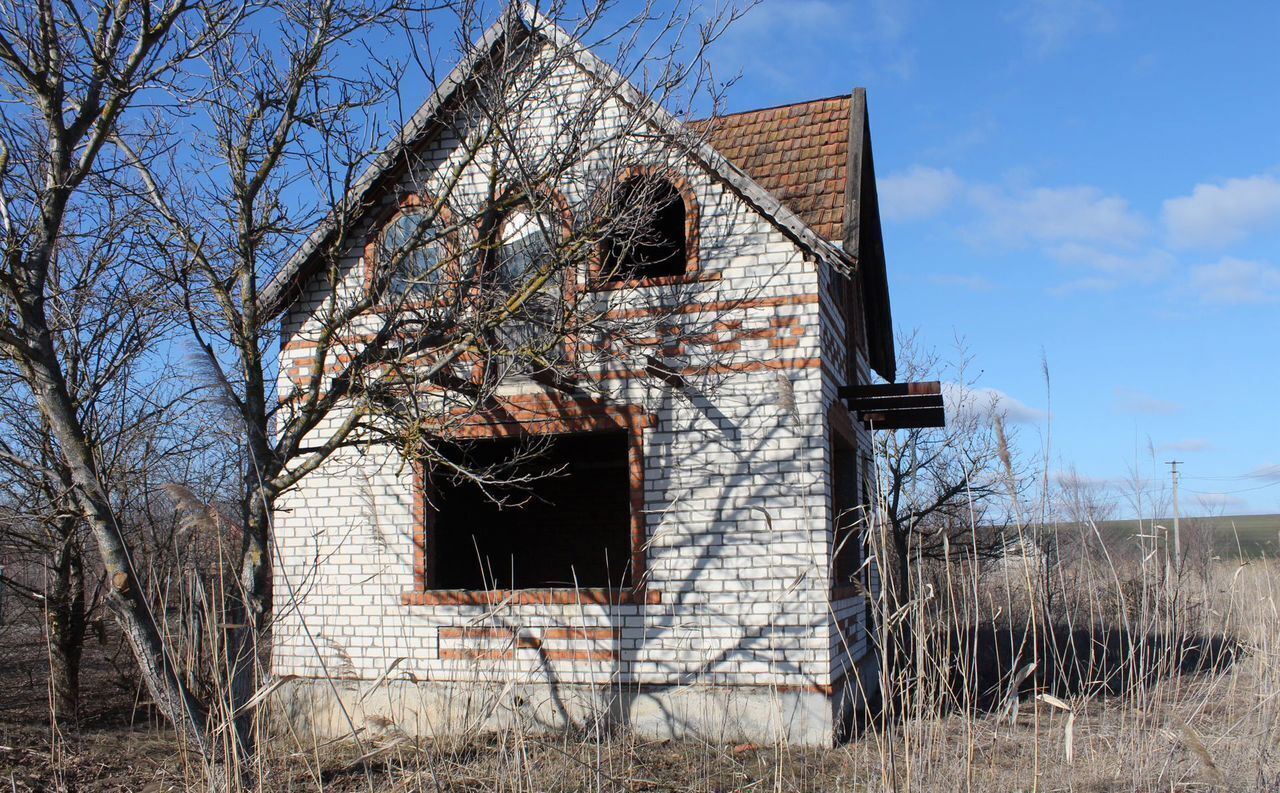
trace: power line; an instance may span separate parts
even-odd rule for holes
[[[1199,495],[1227,495],[1231,494],[1255,491],[1280,485],[1280,481],[1274,481],[1251,487],[1238,489],[1227,491],[1206,491],[1196,490],[1188,488],[1188,492],[1195,493]]]

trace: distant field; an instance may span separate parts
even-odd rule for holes
[[[1224,558],[1245,558],[1280,557],[1280,514],[1181,518],[1181,529],[1185,543],[1192,543],[1205,533],[1211,533],[1215,553]],[[1135,536],[1139,531],[1137,520],[1112,520],[1098,523],[1099,531],[1111,542],[1137,542]],[[1156,519],[1155,524],[1171,529],[1172,518]],[[1151,520],[1143,520],[1142,532],[1151,532]]]

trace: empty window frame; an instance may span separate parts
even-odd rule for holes
[[[833,432],[830,477],[833,539],[832,582],[834,587],[847,587],[861,583],[860,573],[864,558],[863,544],[867,510],[863,499],[855,446],[839,432]]]
[[[447,476],[439,469],[430,477],[425,514],[425,552],[430,558],[424,583],[429,589],[492,590],[558,588],[622,588],[632,586],[632,482],[629,432],[618,430],[545,436],[531,443],[511,436],[461,442],[444,450],[447,455],[470,470],[507,466],[499,478],[507,482],[482,486],[467,477]]]
[[[382,229],[376,244],[374,262],[386,279],[383,303],[421,303],[433,301],[439,297],[440,287],[445,281],[445,270],[450,262],[443,234],[432,212],[416,209],[408,209],[395,215]]]
[[[688,231],[690,220],[684,195],[670,179],[656,174],[642,173],[625,179],[616,188],[607,236],[601,245],[599,274],[602,281],[625,281],[686,275],[690,265]]]
[[[559,237],[564,231],[565,221],[551,212],[534,210],[530,205],[523,204],[507,212],[495,225],[490,250],[481,281],[483,303],[487,311],[508,312],[510,298],[519,297],[520,301],[509,316],[501,318],[494,331],[494,343],[505,349],[522,353],[532,359],[555,360],[563,350],[565,312],[567,308],[565,266],[556,260]]]

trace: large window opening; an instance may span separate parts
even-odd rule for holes
[[[833,439],[831,477],[834,552],[833,557],[833,585],[839,587],[850,586],[858,583],[863,560],[863,543],[866,511],[860,492],[856,450],[853,445],[837,433]]]
[[[621,183],[615,199],[617,209],[612,220],[613,227],[601,250],[601,273],[604,280],[615,281],[684,275],[687,267],[686,209],[683,197],[671,182],[662,178],[638,176]]]
[[[431,588],[472,590],[583,587],[625,587],[631,584],[630,506],[631,501],[626,432],[595,432],[552,436],[538,440],[532,454],[528,443],[510,438],[471,441],[447,449],[444,453],[474,471],[501,465],[504,484],[481,485],[465,477],[433,476],[431,543],[435,556]]]

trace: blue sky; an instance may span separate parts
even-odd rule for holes
[[[731,111],[868,89],[896,323],[945,351],[963,336],[983,387],[999,390],[1028,452],[1040,455],[1048,438],[1051,468],[1099,484],[1126,478],[1137,465],[1144,476],[1167,476],[1163,460],[1184,460],[1184,512],[1280,512],[1280,366],[1275,348],[1280,339],[1280,5],[1269,3],[1103,3],[1086,0],[1011,0],[990,3],[766,0],[728,33],[711,55],[719,74],[741,73],[727,100]],[[1041,356],[1048,362],[1052,386],[1046,389]]]
[[[1134,471],[1156,490],[1167,485],[1167,459],[1183,460],[1184,513],[1280,512],[1280,304],[1280,2],[1104,2],[1092,0],[995,0],[977,3],[909,0],[762,0],[717,43],[709,56],[718,80],[739,76],[728,93],[726,111],[737,111],[847,93],[857,85],[868,89],[895,322],[946,354],[962,338],[981,386],[1000,397],[1027,456],[1048,458],[1050,473],[1111,491],[1122,506]],[[400,84],[406,116],[424,97],[425,85],[411,79]],[[611,14],[621,20],[633,9],[629,0]]]

